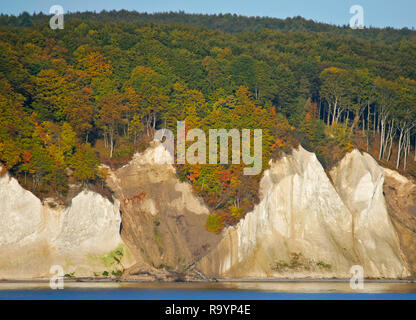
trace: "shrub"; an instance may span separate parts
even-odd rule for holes
[[[66,278],[74,278],[75,276],[75,272],[71,272],[73,273],[68,273],[63,276]]]
[[[237,219],[241,218],[243,216],[244,212],[242,208],[235,206],[230,206],[229,208],[231,216]]]
[[[122,245],[121,245],[103,257],[103,262],[105,266],[110,267],[110,266],[120,264],[120,262],[124,254],[124,250]]]
[[[114,271],[113,269],[112,274],[114,276],[121,276],[123,272],[120,270],[118,270]]]
[[[210,214],[207,219],[205,226],[208,231],[218,233],[222,230],[223,226],[224,228],[223,222],[220,215],[216,214]]]

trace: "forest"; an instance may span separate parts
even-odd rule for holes
[[[72,185],[98,188],[105,192],[105,181],[108,171],[101,163],[116,168],[128,162],[134,153],[146,149],[156,129],[168,128],[175,132],[177,121],[186,121],[186,129],[199,128],[207,132],[210,128],[263,129],[263,170],[267,169],[269,161],[288,153],[299,144],[316,154],[327,171],[354,148],[371,153],[382,165],[393,168],[410,177],[416,177],[416,30],[372,29],[357,30],[318,23],[298,17],[285,20],[231,15],[190,15],[183,13],[146,14],[125,11],[74,13],[65,16],[65,29],[51,30],[48,15],[23,13],[19,17],[0,15],[0,162],[26,188],[43,198],[50,196],[67,199]],[[204,199],[211,211],[206,226],[209,231],[218,232],[225,226],[234,224],[257,204],[260,176],[244,176],[243,166],[230,163],[226,165],[176,165],[178,177],[191,183],[194,191]]]

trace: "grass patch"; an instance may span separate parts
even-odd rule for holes
[[[290,253],[290,260],[289,262],[282,260],[276,261],[271,265],[271,269],[275,271],[281,272],[290,271],[300,271],[307,270],[305,271],[320,269],[327,270],[327,271],[331,270],[332,266],[322,261],[315,262],[314,260],[304,257],[302,253]]]
[[[66,278],[74,278],[75,276],[75,272],[71,272],[73,273],[68,273],[63,276]]]
[[[124,254],[124,249],[122,244],[121,243],[118,247],[103,257],[102,259],[105,266],[108,267],[121,264],[121,260]]]

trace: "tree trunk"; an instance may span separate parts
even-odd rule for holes
[[[114,149],[114,129],[110,129],[109,135],[110,141],[110,158],[112,158]]]
[[[331,106],[332,105],[328,104],[328,108],[327,121],[327,126],[329,126],[330,120]],[[416,158],[416,155],[415,156]]]
[[[400,133],[398,145],[398,151],[397,156],[396,169],[398,169],[400,165],[400,160],[401,156],[403,135],[403,130],[404,130],[402,126],[400,129]]]
[[[335,118],[337,110],[337,103],[338,105],[337,98],[335,101],[333,114],[332,117],[332,123],[336,122],[335,121]]]
[[[404,156],[404,170],[406,170],[407,160],[408,151],[409,145],[409,132],[407,132],[405,138]]]
[[[381,119],[380,122],[381,122],[380,139],[379,157],[378,160],[381,160],[384,152],[384,141],[385,137],[384,130],[384,120]]]
[[[390,161],[391,154],[393,142],[393,140],[395,133],[393,136],[394,128],[394,118],[391,122],[389,130],[389,140],[390,142],[389,149],[387,157],[387,161]]]

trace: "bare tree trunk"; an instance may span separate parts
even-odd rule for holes
[[[338,113],[335,119],[335,123],[338,123],[340,118],[343,114],[343,109],[339,107],[338,109]]]
[[[332,123],[334,123],[337,110],[337,105],[338,103],[337,98],[335,101],[333,115],[332,119]]]
[[[391,154],[393,142],[394,136],[395,135],[394,130],[394,120],[395,119],[391,120],[389,131],[389,136],[388,138],[390,143],[389,148],[388,154],[387,157],[387,161],[390,161]]]
[[[400,165],[400,161],[402,148],[403,140],[403,134],[404,128],[402,124],[402,127],[400,129],[400,133],[398,145],[398,151],[397,156],[396,169],[398,169]]]
[[[110,158],[112,158],[114,149],[114,130],[115,129],[111,128],[109,133],[110,143]]]
[[[385,138],[384,127],[384,119],[381,119],[380,122],[381,127],[380,134],[380,142],[379,155],[379,159],[377,160],[381,160],[383,156],[384,152],[384,142]]]
[[[407,157],[409,149],[410,142],[409,133],[410,132],[407,132],[405,138],[404,156],[404,170],[406,170],[407,161]]]
[[[332,108],[330,104],[328,102],[328,108],[327,121],[327,125],[328,127],[330,123],[330,119],[331,109]]]

